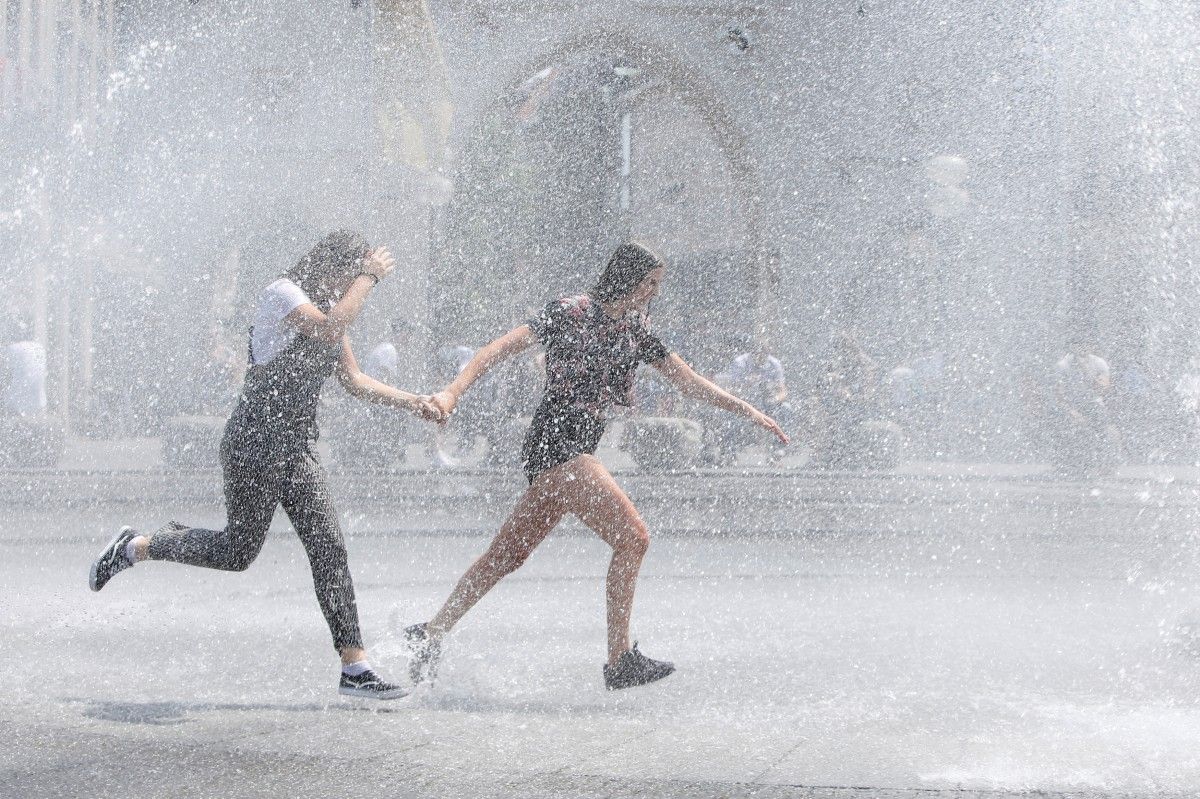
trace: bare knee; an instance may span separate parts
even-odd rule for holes
[[[616,543],[615,549],[626,556],[640,558],[644,556],[648,550],[650,542],[649,532],[645,523],[639,517],[630,521],[626,529]]]

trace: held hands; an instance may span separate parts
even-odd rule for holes
[[[364,258],[362,272],[375,277],[379,282],[389,275],[395,268],[395,260],[387,248],[381,246],[368,252]]]
[[[415,397],[410,408],[415,415],[425,421],[430,421],[439,423],[443,423],[447,417],[438,406],[434,403],[429,395],[421,395]]]
[[[443,422],[448,421],[456,406],[458,399],[453,393],[447,390],[444,390],[435,394],[430,397],[431,403],[441,412],[442,416],[439,421]]]
[[[433,395],[414,395],[410,402],[409,409],[412,413],[423,420],[444,424],[448,422],[456,404],[457,400],[450,392],[444,391]]]

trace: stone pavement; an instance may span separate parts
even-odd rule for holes
[[[122,521],[145,527],[166,521],[162,510],[130,508],[10,509],[0,524],[1,640],[0,797],[430,796],[435,797],[803,797],[820,798],[1196,796],[1200,788],[1200,662],[1195,655],[1200,563],[1194,531],[1169,517],[1135,531],[1102,515],[980,516],[949,524],[932,508],[911,529],[888,529],[886,508],[861,529],[788,533],[789,513],[777,514],[778,534],[728,537],[660,536],[651,549],[640,586],[634,630],[648,654],[674,658],[680,671],[659,685],[614,694],[602,690],[604,545],[574,526],[556,534],[456,630],[437,686],[375,709],[335,695],[336,662],[312,595],[304,554],[282,519],[260,558],[247,573],[227,574],[159,563],[139,566],[96,595],[86,591],[85,569],[96,547]],[[471,526],[424,535],[402,507],[343,513],[367,641],[380,671],[400,677],[406,664],[396,630],[430,614],[483,542]],[[219,522],[220,509],[201,505],[174,514],[197,523]]]

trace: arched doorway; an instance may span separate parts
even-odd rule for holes
[[[661,50],[611,35],[582,37],[532,65],[484,113],[470,135],[459,161],[434,273],[433,314],[438,326],[458,343],[478,344],[490,335],[525,318],[526,312],[557,294],[585,289],[611,250],[622,240],[637,238],[660,250],[674,266],[659,307],[660,329],[669,337],[689,341],[684,352],[704,365],[716,365],[769,320],[768,285],[758,203],[762,195],[741,134],[716,92],[699,81],[691,68],[664,57]]]

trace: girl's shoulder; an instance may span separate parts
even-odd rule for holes
[[[550,302],[545,306],[539,316],[541,325],[560,327],[564,325],[580,325],[585,323],[590,314],[593,307],[593,301],[587,294],[562,296]]]
[[[285,316],[300,305],[311,304],[311,300],[300,286],[288,278],[280,277],[265,287],[259,298],[259,311],[271,316]]]
[[[302,294],[304,293],[303,289],[295,282],[286,276],[281,276],[269,283],[265,288],[263,293],[282,294],[292,294],[298,292]]]
[[[287,277],[279,277],[264,288],[263,295],[291,299],[296,299],[303,298],[303,302],[312,302],[302,287]]]
[[[560,312],[573,317],[582,318],[589,312],[592,307],[593,302],[590,296],[586,294],[578,294],[561,297],[550,304],[552,308]]]

